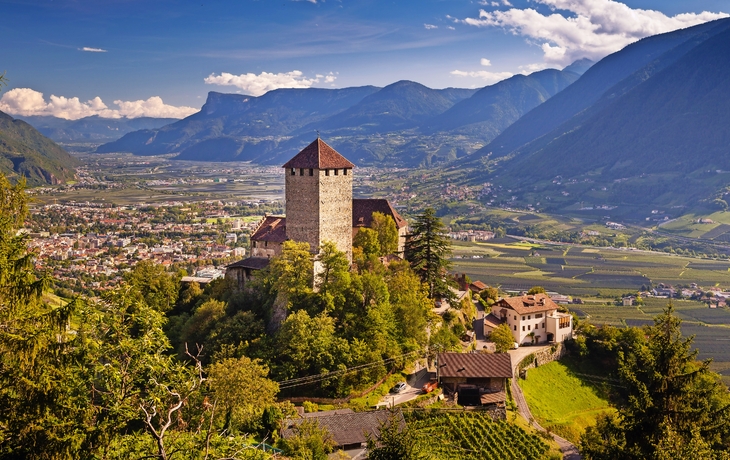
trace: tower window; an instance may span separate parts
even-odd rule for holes
[[[329,176],[329,169],[325,169],[325,176]]]
[[[347,168],[343,169],[343,175],[347,175],[347,169],[345,169]]]
[[[291,168],[291,175],[296,175],[296,173],[295,168]]]
[[[338,169],[335,168],[333,171],[334,171],[334,175],[337,176],[338,174]]]
[[[300,168],[300,176],[304,176],[304,168]]]
[[[309,170],[309,176],[313,176],[313,170],[311,167]]]

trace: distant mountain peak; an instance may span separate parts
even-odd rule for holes
[[[577,60],[572,63],[562,70],[566,72],[572,72],[581,75],[586,72],[589,68],[595,64],[595,62],[587,58],[584,58]]]

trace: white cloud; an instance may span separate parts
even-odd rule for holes
[[[478,71],[468,71],[454,70],[449,73],[459,77],[464,77],[477,78],[483,80],[488,84],[493,84],[513,76],[512,72],[500,72]]]
[[[89,52],[101,53],[105,53],[108,51],[107,50],[99,48],[85,47],[79,49],[80,51]]]
[[[259,96],[264,94],[269,91],[281,88],[308,88],[319,82],[324,78],[325,83],[333,83],[337,77],[331,71],[327,76],[319,75],[315,75],[315,78],[306,78],[301,71],[295,70],[290,72],[273,74],[275,73],[263,72],[259,75],[251,73],[236,75],[224,72],[217,76],[212,74],[204,79],[206,84],[225,86],[234,86],[241,89],[247,94],[254,96]]]
[[[461,22],[478,27],[500,27],[518,35],[528,37],[533,40],[542,48],[545,61],[552,64],[566,65],[578,59],[586,57],[594,60],[598,60],[641,38],[695,25],[728,16],[728,14],[707,12],[678,14],[670,17],[659,11],[638,9],[633,9],[626,5],[612,0],[533,0],[547,6],[553,11],[558,10],[572,13],[567,17],[557,13],[543,14],[532,8],[519,9],[514,7],[506,11],[489,11],[481,10],[478,18],[467,18]],[[509,5],[508,0],[503,0],[504,5]]]
[[[424,24],[425,29],[429,30],[433,29],[437,29],[439,27],[436,25],[428,24]]]
[[[511,2],[510,4],[510,1],[506,0],[502,0],[502,4],[506,6],[513,6]]]
[[[483,66],[491,66],[491,62],[490,60],[485,58],[481,58],[480,63]]]
[[[447,26],[447,29],[451,30],[455,30],[455,27],[451,26]]]
[[[117,100],[113,102],[120,108],[111,110],[98,96],[86,102],[81,102],[77,96],[69,98],[62,96],[51,95],[48,102],[44,98],[43,93],[27,88],[15,88],[5,93],[0,100],[0,110],[13,115],[31,116],[36,115],[52,116],[72,120],[95,115],[105,118],[136,118],[144,116],[158,118],[166,117],[173,118],[183,118],[196,112],[199,110],[191,107],[178,107],[165,104],[159,96],[153,96],[146,100],[128,101]]]

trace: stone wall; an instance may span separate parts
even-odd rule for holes
[[[316,252],[324,241],[333,241],[339,250],[345,252],[351,261],[352,255],[352,172],[351,168],[345,175],[343,169],[338,169],[336,176],[333,169],[325,170],[313,169],[313,175],[309,177],[309,169],[294,169],[294,175],[287,168],[285,183],[287,237],[291,240],[310,243],[311,252]]]
[[[319,190],[320,203],[319,214],[319,232],[320,244],[326,241],[334,242],[339,250],[347,254],[348,260],[352,261],[352,170],[330,170],[328,176],[324,173],[328,170],[320,171]],[[337,171],[338,175],[334,175],[334,171]],[[342,174],[347,171],[347,175]]]
[[[318,170],[314,170],[314,176],[308,176],[308,169],[303,170],[304,175],[300,175],[300,169],[294,169],[294,176],[289,168],[285,170],[286,229],[287,237],[292,240],[299,242],[306,242],[310,244],[310,250],[315,251],[319,245],[319,217],[320,207]]]
[[[567,349],[563,343],[558,343],[526,356],[518,365],[518,371],[525,371],[528,369],[540,366],[558,360],[567,354]]]

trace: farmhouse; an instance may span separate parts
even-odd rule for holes
[[[288,439],[296,434],[298,426],[306,420],[316,420],[320,428],[326,429],[331,435],[336,445],[336,450],[351,451],[362,451],[366,444],[368,436],[375,438],[379,435],[381,425],[388,423],[392,411],[384,410],[377,411],[355,412],[348,410],[335,410],[305,414],[304,418],[289,418],[284,421],[281,433],[282,438]],[[404,428],[406,424],[401,412],[397,410],[394,414],[400,427]]]
[[[510,328],[516,343],[521,344],[532,344],[561,342],[572,337],[572,316],[558,311],[558,305],[545,294],[536,294],[502,298],[492,306],[492,312],[484,318],[484,333],[486,337],[501,324],[507,324]]]
[[[449,393],[457,395],[459,405],[503,405],[506,400],[506,379],[513,377],[511,356],[506,353],[489,354],[485,353],[439,353],[437,357],[437,375],[439,386]]]
[[[237,280],[240,288],[257,271],[267,266],[270,258],[281,254],[283,243],[288,240],[309,243],[311,252],[316,253],[323,242],[328,241],[334,242],[339,250],[345,252],[351,261],[353,238],[361,228],[372,227],[372,212],[379,212],[392,218],[395,223],[399,237],[397,253],[403,253],[408,224],[386,199],[352,199],[353,164],[319,138],[283,165],[285,172],[285,190],[286,216],[265,216],[254,229],[250,238],[251,244],[251,257],[227,266],[226,277]]]

